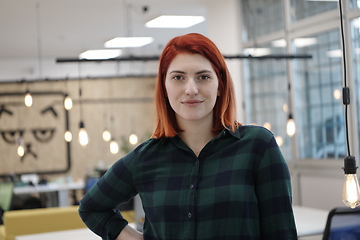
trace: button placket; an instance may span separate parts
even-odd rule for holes
[[[190,190],[194,190],[196,182],[194,182],[196,178],[197,179],[198,178],[199,170],[199,159],[196,159],[194,166],[195,170],[194,172],[196,173],[196,176],[193,180],[192,178],[190,185],[189,183],[189,188]]]
[[[195,221],[194,215],[196,207],[196,187],[198,179],[199,172],[200,162],[198,158],[194,158],[194,160],[192,168],[191,173],[187,187],[189,192],[189,201],[188,210],[186,214],[188,220],[191,222]]]

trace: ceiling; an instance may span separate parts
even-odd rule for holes
[[[92,49],[103,49],[104,42],[115,37],[132,36],[150,36],[155,38],[154,42],[142,48],[125,50],[125,54],[140,55],[159,55],[163,47],[172,37],[189,32],[197,32],[206,34],[206,21],[187,29],[149,29],[144,26],[145,22],[163,14],[172,15],[202,15],[206,17],[206,0],[0,0],[0,59],[17,58],[77,58],[81,52]]]

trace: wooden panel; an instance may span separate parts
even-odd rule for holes
[[[155,84],[155,78],[125,78],[117,79],[92,79],[40,82],[35,82],[23,84],[15,83],[0,84],[0,106],[12,113],[11,115],[6,111],[2,111],[0,117],[0,131],[7,132],[10,139],[18,136],[20,130],[24,130],[24,144],[31,144],[30,150],[34,155],[28,152],[22,159],[17,155],[16,144],[10,143],[0,136],[0,175],[27,172],[38,172],[60,170],[66,168],[67,150],[64,134],[66,130],[66,117],[63,105],[63,96],[51,94],[33,95],[33,105],[29,108],[24,105],[23,96],[5,95],[10,92],[24,92],[28,89],[33,92],[55,92],[68,93],[73,101],[73,108],[68,112],[69,128],[73,135],[73,139],[70,144],[71,170],[67,173],[74,178],[84,177],[87,171],[91,171],[100,163],[106,166],[112,164],[126,153],[120,150],[116,155],[109,152],[109,142],[105,142],[102,138],[102,133],[105,128],[109,129],[113,136],[120,146],[129,144],[121,139],[127,139],[130,134],[135,133],[141,140],[145,140],[151,135],[154,124],[154,105],[153,100]],[[86,147],[82,147],[78,142],[78,136],[80,117],[84,121],[90,140]],[[43,139],[50,138],[42,142],[34,136],[33,129],[41,130],[54,129],[53,137],[49,137],[50,130],[44,134],[38,133]],[[82,88],[81,102],[79,96],[79,88]],[[45,109],[51,107],[55,111],[50,110],[40,113]],[[10,131],[16,132],[16,136],[11,136]]]

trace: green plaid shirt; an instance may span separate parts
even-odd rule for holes
[[[127,155],[115,163],[99,181],[90,190],[81,201],[79,209],[80,215],[87,226],[104,239],[115,239],[127,223],[118,211],[112,210],[120,204],[128,201],[136,195],[140,195],[146,216],[143,231],[145,240],[244,240],[264,239],[269,240],[287,240],[298,239],[291,204],[291,188],[290,177],[287,165],[272,134],[264,128],[255,126],[242,126],[234,133],[228,130],[224,130],[221,135],[211,140],[203,149],[197,157],[187,145],[178,137],[155,139],[149,139]]]

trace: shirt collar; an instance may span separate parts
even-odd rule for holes
[[[219,134],[219,138],[222,138],[228,136],[232,136],[238,139],[241,139],[241,137],[239,129],[241,127],[239,127],[234,131],[236,132],[232,132],[229,128],[224,128],[220,135]]]

